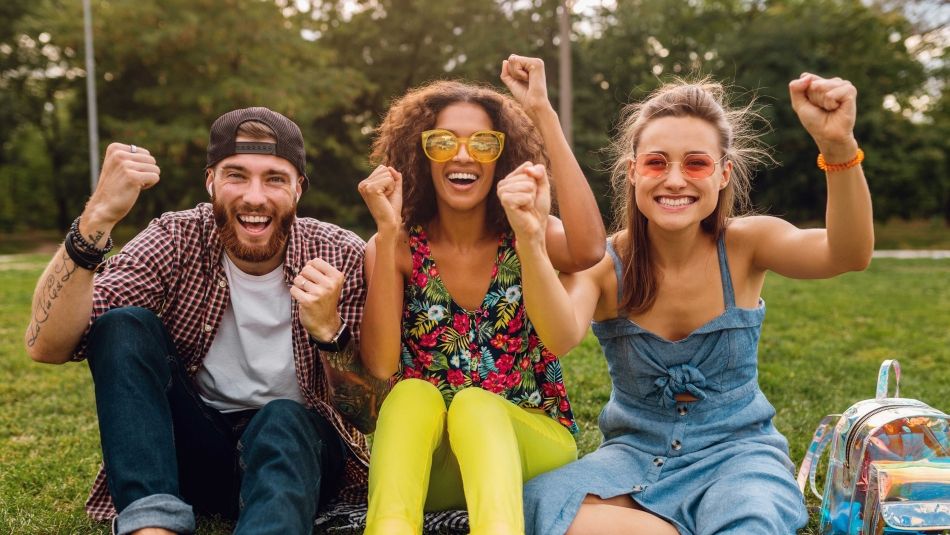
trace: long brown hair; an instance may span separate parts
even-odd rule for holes
[[[626,239],[613,239],[622,263],[622,294],[619,308],[628,313],[639,313],[650,309],[655,302],[658,283],[650,252],[646,218],[636,205],[634,185],[627,178],[629,163],[635,154],[644,128],[653,120],[666,117],[692,117],[704,120],[717,129],[724,165],[727,160],[732,163],[731,179],[725,188],[719,191],[716,209],[701,222],[701,229],[717,240],[724,231],[730,218],[752,211],[749,196],[751,174],[755,166],[770,159],[751,123],[759,117],[751,104],[738,108],[730,108],[725,100],[725,88],[720,84],[706,78],[695,82],[679,80],[664,85],[652,92],[645,101],[628,105],[623,109],[618,133],[608,149],[612,157],[612,185],[614,193],[614,221],[623,227],[614,230],[627,230]]]
[[[497,160],[493,180],[496,183],[525,161],[549,165],[540,135],[527,115],[513,99],[489,87],[454,81],[435,81],[413,89],[393,103],[377,131],[371,156],[372,162],[393,167],[403,175],[403,220],[407,228],[427,223],[436,215],[437,207],[430,164],[422,149],[420,136],[423,131],[434,128],[437,114],[450,105],[458,103],[473,103],[483,108],[490,118],[494,129],[505,134],[505,144],[501,157]],[[506,232],[510,228],[493,186],[487,199],[487,223],[493,232]]]

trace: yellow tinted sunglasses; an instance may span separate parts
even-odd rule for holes
[[[476,132],[467,137],[458,137],[452,131],[441,129],[423,131],[421,136],[424,153],[430,160],[441,163],[452,159],[459,151],[462,144],[466,145],[467,152],[473,160],[483,163],[489,163],[498,159],[502,153],[505,135],[500,132],[488,130]]]

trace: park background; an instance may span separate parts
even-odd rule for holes
[[[355,188],[372,167],[367,158],[373,132],[392,98],[421,83],[438,78],[459,78],[498,85],[501,60],[511,53],[544,58],[551,102],[559,107],[560,0],[468,0],[463,2],[392,0],[92,0],[100,151],[113,139],[149,148],[163,169],[160,185],[144,193],[117,233],[120,243],[163,211],[182,209],[207,199],[202,176],[209,125],[224,111],[261,104],[289,115],[303,128],[312,187],[300,200],[299,213],[353,228],[368,238],[373,224]],[[816,148],[788,105],[787,83],[804,71],[850,79],[859,89],[856,136],[868,156],[864,166],[873,196],[878,249],[950,249],[950,129],[946,53],[950,38],[950,6],[938,0],[620,0],[573,2],[570,29],[573,146],[610,224],[609,189],[603,152],[623,104],[639,98],[673,76],[710,75],[732,86],[738,106],[756,100],[762,119],[759,126],[776,162],[756,173],[752,194],[757,210],[781,216],[803,226],[821,224],[825,207],[825,178],[815,167]],[[43,366],[30,362],[22,348],[32,289],[53,247],[82,208],[90,192],[82,3],[78,0],[5,0],[0,3],[0,289],[0,533],[108,533],[85,519],[81,506],[98,463],[99,449],[91,382],[83,365]],[[947,411],[950,381],[950,259],[875,259],[868,271],[825,281],[793,281],[769,275],[764,296],[770,307],[760,347],[761,385],[777,410],[776,425],[788,436],[793,461],[799,463],[819,417],[872,395],[877,366],[885,358],[899,357],[905,369],[901,392]],[[605,365],[591,337],[565,358],[565,374],[582,427],[580,451],[589,452],[601,441],[595,418],[609,394]],[[199,527],[215,533],[228,528],[212,522]]]

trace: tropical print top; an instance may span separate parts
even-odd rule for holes
[[[578,430],[564,386],[560,362],[557,357],[544,347],[528,318],[522,298],[520,263],[513,245],[514,238],[510,233],[500,236],[497,256],[487,294],[478,309],[468,310],[455,303],[442,281],[428,245],[426,233],[419,225],[409,230],[409,241],[412,258],[412,274],[405,288],[402,334],[401,365],[395,379],[420,378],[437,385],[448,405],[458,390],[475,386],[496,393],[524,408],[540,408],[574,434]]]

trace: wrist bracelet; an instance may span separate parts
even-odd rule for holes
[[[71,234],[77,249],[81,249],[90,253],[96,254],[103,256],[113,249],[114,244],[111,235],[107,238],[107,242],[103,248],[99,248],[95,247],[95,244],[90,243],[84,238],[79,230],[79,225],[81,216],[78,216],[71,225],[69,233]]]
[[[819,168],[827,173],[845,170],[859,165],[864,159],[865,154],[862,149],[858,148],[855,156],[849,161],[841,163],[835,163],[831,164],[826,162],[823,154],[819,153],[817,160],[817,165]]]
[[[104,260],[104,254],[95,254],[79,250],[76,246],[74,238],[74,233],[71,231],[67,233],[64,243],[65,250],[68,256],[78,267],[92,271],[95,271]]]

